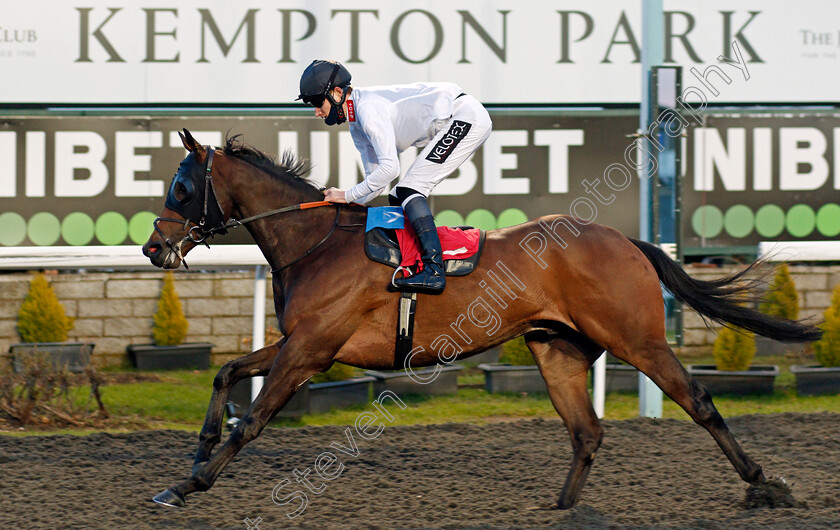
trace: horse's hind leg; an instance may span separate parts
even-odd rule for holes
[[[226,363],[219,371],[214,379],[212,394],[204,423],[199,436],[199,443],[195,455],[193,469],[195,470],[210,458],[210,454],[221,438],[224,410],[231,388],[239,381],[248,377],[263,376],[268,373],[285,339],[285,337],[278,342]]]
[[[713,403],[711,396],[706,387],[700,384],[688,373],[675,356],[667,342],[664,338],[653,342],[633,352],[613,352],[613,354],[635,366],[655,382],[671,399],[682,407],[696,423],[707,429],[744,481],[751,483],[757,483],[766,481],[760,466],[747,455],[736,441]]]
[[[541,373],[546,382],[550,398],[554,407],[563,420],[569,433],[573,449],[573,459],[563,489],[557,502],[552,508],[567,509],[572,507],[578,498],[603,437],[603,430],[592,405],[587,388],[587,374],[593,362],[599,356],[603,349],[579,334],[571,332],[561,338],[557,335],[549,335],[544,332],[534,332],[526,335],[526,343],[533,353]]]

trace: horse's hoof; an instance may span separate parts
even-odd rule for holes
[[[743,504],[746,509],[762,508],[797,507],[804,506],[804,503],[800,503],[795,500],[791,490],[784,478],[780,477],[772,477],[768,480],[758,481],[750,485],[746,491],[746,497]]]
[[[184,496],[178,492],[172,489],[168,489],[154,496],[152,500],[156,503],[172,507],[185,507],[186,505]]]
[[[577,501],[577,497],[569,497],[561,495],[557,502],[552,505],[552,509],[557,510],[568,510],[574,507]]]

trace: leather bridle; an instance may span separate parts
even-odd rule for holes
[[[153,222],[154,229],[163,239],[169,249],[175,253],[187,269],[189,269],[181,250],[182,245],[187,242],[195,244],[203,244],[209,249],[208,238],[212,238],[217,233],[226,234],[228,229],[234,229],[251,222],[267,217],[288,212],[332,205],[337,206],[336,215],[331,228],[327,235],[317,243],[311,247],[300,257],[281,267],[272,269],[272,273],[280,272],[304,259],[325,243],[333,234],[338,226],[341,204],[327,201],[320,201],[296,204],[268,211],[239,220],[231,218],[226,222],[222,220],[215,226],[207,227],[208,210],[211,199],[217,202],[212,180],[212,167],[214,151],[209,145],[204,147],[208,154],[204,169],[204,187],[202,212],[201,217],[198,221],[186,218],[182,219],[159,217]],[[158,226],[160,222],[168,222],[183,223],[184,230],[193,223],[186,236],[174,243]]]

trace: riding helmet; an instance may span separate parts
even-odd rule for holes
[[[298,100],[313,96],[325,95],[335,87],[339,87],[343,89],[350,85],[351,79],[351,74],[342,64],[336,61],[314,60],[304,71],[300,80],[300,94]]]

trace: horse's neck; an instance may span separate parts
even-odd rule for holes
[[[273,269],[281,267],[303,254],[318,239],[329,230],[335,215],[334,208],[316,208],[303,211],[295,211],[278,214],[254,221],[245,225]],[[320,200],[304,189],[298,189],[294,184],[286,184],[262,172],[253,176],[247,176],[240,171],[238,189],[242,190],[235,198],[234,215],[242,219],[287,206]]]
[[[247,189],[241,196],[235,198],[234,214],[244,218],[254,216],[271,210],[314,201],[323,200],[322,196],[314,196],[299,190],[287,189],[279,185],[261,185],[255,184],[251,189]]]

